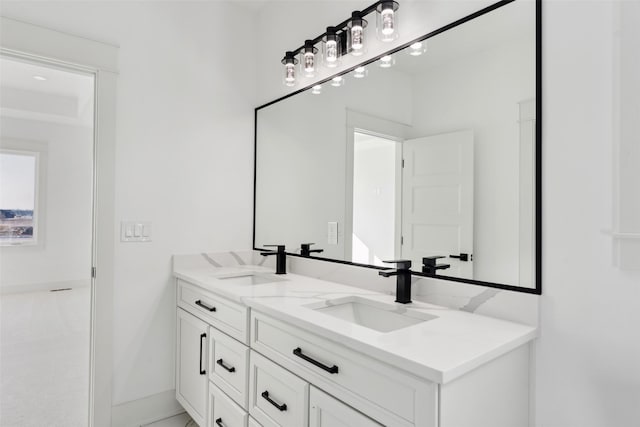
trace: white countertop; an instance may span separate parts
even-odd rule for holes
[[[529,326],[416,301],[408,305],[394,303],[394,296],[294,274],[274,275],[272,269],[249,265],[227,267],[174,265],[174,276],[237,302],[243,303],[250,308],[309,331],[428,380],[443,384],[449,382],[481,365],[534,339],[537,334],[537,329]],[[438,318],[393,331],[384,333],[348,322],[312,309],[308,305],[351,295],[356,295],[377,301],[395,304],[399,312],[408,309],[428,314]],[[240,284],[241,280],[223,278],[251,272],[258,272],[262,277],[281,281],[256,285]]]

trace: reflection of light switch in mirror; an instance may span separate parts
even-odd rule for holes
[[[121,221],[121,242],[151,242],[151,222],[139,221]]]
[[[338,223],[336,222],[328,222],[328,226],[327,235],[328,239],[327,243],[329,244],[336,245],[338,244]]]

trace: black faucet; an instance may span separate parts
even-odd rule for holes
[[[274,251],[261,252],[260,255],[265,256],[276,255],[276,270],[275,274],[286,274],[286,258],[285,245],[263,245],[266,247],[274,247],[278,248]]]
[[[301,256],[309,257],[312,253],[319,253],[323,252],[323,249],[310,249],[311,245],[313,245],[316,243],[305,243],[301,244]]]
[[[447,269],[450,268],[450,264],[438,264],[436,259],[445,258],[444,256],[432,256],[430,257],[423,257],[423,263],[422,272],[426,274],[435,275],[437,272],[437,270]]]
[[[395,303],[396,302],[404,304],[411,303],[411,280],[412,272],[410,269],[412,264],[410,260],[397,260],[393,261],[384,261],[382,262],[398,264],[396,269],[378,271],[380,275],[384,277],[397,276],[396,297]]]

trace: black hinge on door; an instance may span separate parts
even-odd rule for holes
[[[404,238],[405,237],[401,236],[401,242],[400,242],[402,246],[404,243]]]
[[[92,278],[96,278],[96,267],[94,266],[95,267],[91,267],[91,276]]]
[[[405,166],[405,159],[402,159],[401,166],[403,169]]]

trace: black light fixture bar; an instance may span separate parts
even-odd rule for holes
[[[388,0],[380,0],[361,11],[358,11],[363,18],[376,10],[378,6],[384,3],[388,2]],[[336,34],[340,35],[346,31],[348,25],[353,18],[349,17],[340,23],[333,26],[336,30]],[[328,32],[324,32],[324,33],[313,39],[310,41],[315,45],[324,39]],[[296,49],[289,51],[295,53],[299,52],[305,48],[304,44]]]

